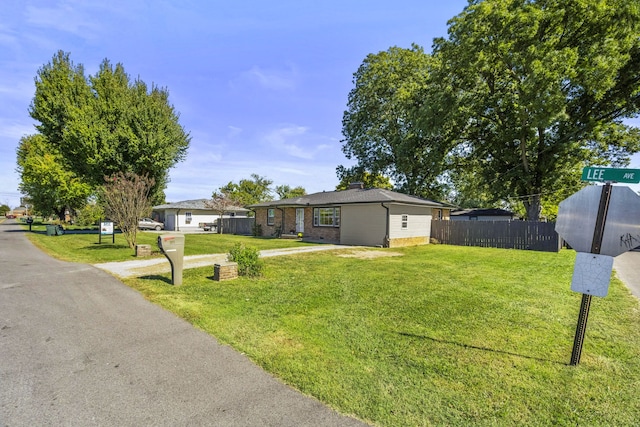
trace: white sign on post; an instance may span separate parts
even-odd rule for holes
[[[114,229],[113,222],[111,221],[105,221],[100,223],[100,234],[103,235],[113,235],[114,233]]]
[[[613,262],[614,258],[610,256],[594,254],[590,253],[578,252],[576,257],[571,285],[571,290],[575,292],[601,297],[607,296],[611,276],[613,268]]]

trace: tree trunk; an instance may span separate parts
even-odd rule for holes
[[[526,219],[529,221],[539,221],[542,208],[541,204],[540,195],[534,195],[530,196],[524,201],[524,205],[526,212]]]
[[[65,211],[66,213],[66,208],[62,207],[64,208],[58,209],[57,209],[55,213],[58,218],[61,222],[65,222],[66,218]]]

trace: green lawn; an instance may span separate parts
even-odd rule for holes
[[[112,236],[103,236],[101,245],[97,231],[93,234],[72,234],[72,231],[60,236],[46,236],[43,226],[33,228],[34,232],[27,234],[28,238],[38,247],[58,258],[67,261],[87,263],[95,263],[130,260],[135,258],[135,251],[128,247],[123,235],[115,234],[115,244],[112,244]],[[273,249],[291,247],[306,246],[312,244],[293,240],[216,234],[212,233],[204,234],[185,234],[185,256],[193,255],[223,253],[227,253],[235,243],[241,242],[259,249]],[[137,234],[137,244],[150,244],[156,256],[162,257],[158,250],[157,243],[158,233],[142,231]]]
[[[593,300],[581,362],[576,368],[569,365],[581,296],[569,290],[575,252],[553,253],[430,245],[421,247],[369,251],[386,254],[393,252],[403,256],[373,258],[341,257],[353,250],[291,256],[266,259],[266,274],[262,279],[212,282],[210,268],[185,270],[183,287],[172,287],[164,280],[138,278],[126,281],[152,301],[172,311],[249,356],[255,362],[293,386],[341,411],[382,426],[458,425],[539,425],[632,426],[640,421],[640,304],[617,279],[612,281],[609,296]]]
[[[254,280],[242,278],[225,282],[212,282],[210,268],[184,270],[183,287],[169,286],[169,275],[125,280],[150,300],[170,310],[243,353],[283,381],[343,412],[381,426],[464,425],[538,425],[635,426],[640,418],[640,303],[614,278],[607,298],[593,298],[581,363],[576,368],[569,365],[581,296],[569,290],[575,252],[554,253],[431,245],[399,249],[369,249],[365,254],[400,255],[379,257],[350,256],[355,249],[265,259],[266,276]],[[28,232],[33,242],[56,256],[73,261],[90,262],[131,259],[133,252],[125,246],[122,236],[116,236],[117,245],[97,244],[97,235],[48,236]],[[262,249],[303,244],[295,241],[209,234],[186,236],[186,254],[224,253],[238,241]],[[157,233],[141,233],[139,242],[155,245]]]

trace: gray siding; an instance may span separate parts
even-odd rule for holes
[[[378,246],[385,244],[386,226],[386,209],[379,204],[362,204],[358,205],[342,205],[341,210],[340,239],[341,244],[349,245]]]

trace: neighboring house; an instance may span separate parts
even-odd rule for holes
[[[453,221],[509,221],[517,218],[514,213],[503,209],[461,209],[451,211],[450,218]]]
[[[210,199],[196,199],[154,206],[152,216],[153,219],[164,223],[165,230],[172,231],[183,231],[196,230],[200,229],[202,224],[208,224],[215,223],[220,217],[219,213],[208,207],[204,204]],[[233,207],[223,214],[223,218],[238,217],[247,217],[249,210],[242,207]]]
[[[302,232],[305,240],[352,245],[395,247],[429,243],[433,209],[441,209],[442,205],[436,202],[383,189],[363,189],[361,184],[352,184],[348,190],[315,193],[301,197],[261,203],[249,206],[255,213],[256,223],[262,230],[262,235],[296,234]]]
[[[27,215],[27,208],[23,206],[19,206],[21,207],[14,208],[12,211],[8,212],[6,213],[13,216],[14,218],[23,216]]]

